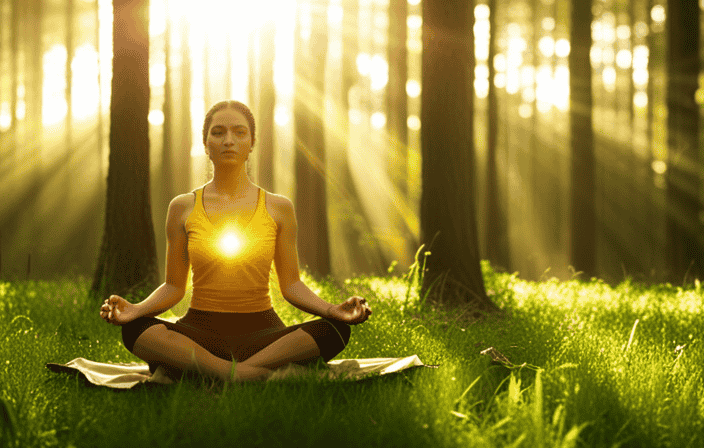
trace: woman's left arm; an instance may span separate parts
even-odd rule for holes
[[[280,289],[284,298],[295,307],[317,316],[342,320],[351,323],[361,323],[372,313],[364,299],[357,297],[350,298],[341,305],[333,305],[321,299],[304,283],[300,280],[297,251],[297,224],[293,204],[288,198],[280,196],[279,206],[280,216],[276,244],[274,260],[279,280]]]

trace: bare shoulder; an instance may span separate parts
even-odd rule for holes
[[[294,211],[294,206],[291,200],[285,196],[267,192],[267,209],[279,228],[280,229],[288,224],[291,220],[295,220]]]
[[[193,209],[195,202],[195,196],[192,192],[190,193],[180,194],[172,199],[169,205],[167,220],[173,220],[179,224],[184,225],[187,218]]]

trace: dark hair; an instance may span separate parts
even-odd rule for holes
[[[213,115],[217,112],[226,108],[231,108],[240,112],[244,115],[248,122],[250,130],[252,143],[254,142],[255,136],[255,129],[256,131],[254,116],[248,107],[244,104],[238,101],[232,100],[226,100],[214,104],[206,114],[203,127],[203,144],[205,145],[207,141],[208,130],[212,121]]]

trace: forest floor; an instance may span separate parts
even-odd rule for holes
[[[421,368],[357,382],[302,377],[274,382],[248,383],[225,388],[213,382],[189,380],[171,386],[122,390],[88,386],[76,376],[49,372],[46,362],[63,363],[78,357],[103,362],[139,361],[123,347],[119,329],[99,319],[99,304],[89,302],[86,291],[91,282],[82,278],[50,282],[34,281],[0,282],[0,446],[34,447],[47,446],[145,446],[306,446],[570,447],[686,447],[704,446],[703,323],[702,312],[704,292],[698,283],[686,288],[669,285],[643,286],[627,280],[614,288],[598,280],[524,282],[515,274],[496,273],[483,262],[486,290],[504,314],[471,323],[465,310],[420,301],[415,291],[413,271],[402,277],[358,277],[339,284],[303,280],[323,298],[335,304],[354,294],[366,297],[375,312],[368,322],[353,328],[351,341],[337,359],[418,356],[426,364],[440,364],[438,369]],[[305,315],[272,294],[275,309],[288,325],[304,321]],[[479,353],[492,347],[505,361],[499,362]]]

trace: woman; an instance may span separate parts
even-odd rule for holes
[[[171,201],[167,215],[166,281],[141,303],[131,304],[121,297],[113,295],[101,306],[100,316],[109,323],[122,326],[123,341],[127,349],[149,364],[151,373],[161,366],[171,378],[179,378],[182,372],[193,371],[226,381],[242,381],[268,378],[274,370],[294,363],[304,365],[322,358],[327,362],[343,350],[350,337],[350,326],[364,322],[372,313],[364,298],[351,297],[341,304],[333,305],[322,300],[300,280],[296,244],[297,225],[292,201],[283,196],[267,193],[252,183],[245,173],[245,164],[255,142],[255,123],[252,113],[244,104],[234,101],[224,101],[214,105],[206,115],[203,128],[203,142],[214,169],[213,179],[191,193],[179,195]],[[276,267],[282,296],[297,308],[322,318],[287,328],[272,308],[268,288],[269,274],[272,260]],[[177,304],[184,297],[188,271],[193,266],[193,294],[189,310],[175,324],[155,317]]]

